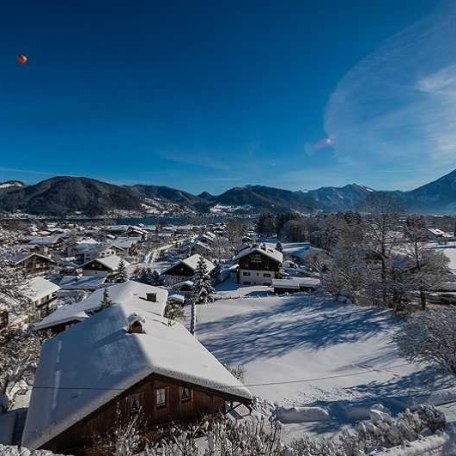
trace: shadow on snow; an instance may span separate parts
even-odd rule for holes
[[[369,309],[331,302],[319,297],[301,295],[282,298],[277,307],[235,315],[212,322],[198,324],[198,333],[206,347],[219,359],[226,363],[244,364],[254,360],[284,355],[288,352],[302,348],[317,350],[338,344],[356,342],[367,338],[390,327],[393,322],[390,312],[382,309]],[[232,305],[243,305],[234,300]]]

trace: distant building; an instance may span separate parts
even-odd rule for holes
[[[238,283],[242,285],[270,285],[272,280],[279,277],[283,261],[283,254],[277,250],[267,246],[264,244],[259,245],[247,246],[239,251],[233,260],[239,264],[237,275]]]
[[[163,288],[144,284],[133,281],[127,281],[127,282],[116,284],[106,287],[111,304],[128,305],[134,305],[142,310],[158,315],[163,316],[166,305],[168,296],[168,291]],[[94,314],[101,310],[103,297],[106,288],[99,288],[87,298],[77,303],[60,308],[33,325],[33,330],[37,331],[50,330],[55,334],[59,333],[89,318]]]
[[[94,291],[99,288],[102,287],[105,282],[106,278],[105,276],[82,276],[68,275],[62,277],[59,282],[60,289],[67,291]]]
[[[118,272],[119,266],[122,260],[122,258],[116,255],[111,255],[106,257],[98,258],[94,259],[82,265],[81,268],[83,272],[83,275],[97,275],[101,276],[114,275]],[[126,267],[130,264],[124,260],[123,260]]]
[[[37,236],[33,236],[29,237],[28,241],[30,246],[34,246],[38,248],[58,249],[58,248],[62,247],[64,238],[61,234],[57,234],[55,235]]]
[[[293,278],[279,279],[272,279],[271,285],[273,288],[275,293],[280,294],[286,293],[307,292],[312,292],[319,288],[321,284],[321,280],[317,278],[307,277],[291,277]]]
[[[47,256],[37,253],[26,253],[16,257],[13,261],[15,267],[22,270],[27,274],[39,274],[47,271],[56,264],[53,259]]]
[[[50,304],[57,297],[57,292],[60,288],[59,286],[42,277],[38,276],[31,279],[27,284],[23,292],[24,296],[30,300],[38,312],[38,317],[31,316],[32,320],[46,316],[50,310]]]
[[[169,286],[182,282],[185,282],[192,279],[196,271],[199,259],[203,258],[206,264],[209,275],[215,269],[215,265],[211,262],[198,254],[193,255],[180,261],[169,268],[162,273],[162,274],[165,279],[165,284]]]
[[[99,258],[103,258],[118,254],[117,252],[112,246],[104,245],[99,244],[98,246],[93,246],[85,248],[79,248],[75,256],[77,262],[81,264],[85,264],[92,260]]]
[[[440,244],[445,244],[455,239],[455,236],[451,233],[446,232],[438,228],[427,228],[427,238],[430,240],[436,241]]]

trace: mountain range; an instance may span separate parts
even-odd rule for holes
[[[406,210],[424,213],[443,214],[456,213],[456,169],[441,178],[411,191],[379,192],[371,188],[356,184],[352,184],[341,187],[323,187],[315,190],[303,191],[293,191],[258,185],[250,185],[232,188],[219,195],[213,195],[207,192],[196,195],[180,190],[164,186],[146,185],[121,186],[99,181],[92,178],[60,176],[29,185],[19,181],[11,181],[0,183],[0,211],[4,213],[21,212],[38,215],[46,215],[61,216],[75,214],[82,214],[91,216],[123,211],[156,215],[163,214],[180,214],[203,213],[226,214],[250,214],[268,211],[276,212],[293,211],[308,213],[321,211],[325,212],[361,209],[371,197],[386,193],[394,195],[401,203]]]

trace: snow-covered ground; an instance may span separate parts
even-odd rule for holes
[[[441,389],[456,387],[455,381],[434,367],[412,364],[401,358],[391,338],[395,332],[400,330],[401,324],[388,310],[358,307],[334,302],[327,297],[304,294],[278,296],[272,295],[267,287],[243,287],[238,289],[229,282],[221,285],[215,303],[197,307],[197,337],[221,361],[230,365],[243,365],[245,369],[244,382],[254,395],[260,396],[270,403],[298,406],[317,406],[325,408],[330,412],[330,420],[311,423],[287,424],[284,429],[287,439],[297,436],[304,430],[317,434],[329,434],[340,430],[341,426],[368,417],[370,406],[381,403],[395,413],[409,406],[426,400]],[[266,410],[271,404],[265,403]]]

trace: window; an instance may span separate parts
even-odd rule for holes
[[[249,272],[244,271],[243,274],[243,276],[249,276],[252,274]]]
[[[262,261],[262,256],[259,254],[252,254],[250,258],[250,261],[253,263],[261,263]]]
[[[129,397],[130,403],[130,410],[132,411],[139,412],[142,407],[143,403],[143,393],[138,393],[134,394]]]
[[[269,278],[271,277],[271,274],[269,273],[264,273],[263,276]]]
[[[166,407],[166,390],[165,388],[161,388],[156,390],[156,407],[159,408]]]
[[[181,387],[180,390],[181,403],[182,402],[187,402],[191,401],[192,397],[192,390],[189,388],[185,387]]]

